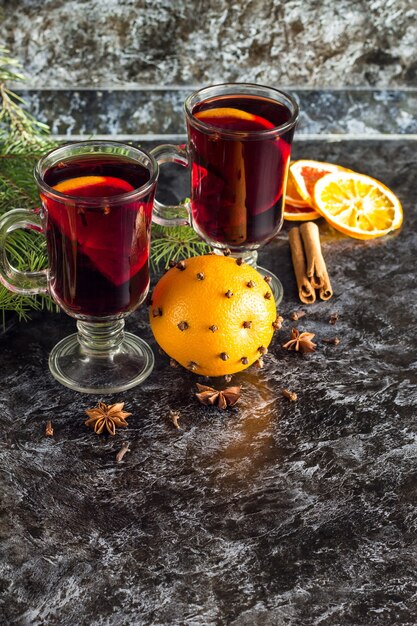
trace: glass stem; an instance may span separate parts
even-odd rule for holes
[[[78,341],[84,354],[97,357],[108,357],[109,355],[117,353],[124,339],[124,331],[125,321],[123,319],[115,321],[95,323],[80,321],[77,322],[78,334]]]

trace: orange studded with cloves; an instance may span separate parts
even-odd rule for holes
[[[204,255],[187,259],[168,270],[158,282],[152,294],[152,305],[149,311],[150,322],[156,341],[174,362],[199,375],[214,377],[236,373],[256,363],[266,354],[274,332],[277,316],[275,302],[269,286],[255,269],[231,257],[216,255]],[[267,292],[271,297],[264,297]]]

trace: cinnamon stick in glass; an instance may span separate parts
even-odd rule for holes
[[[331,298],[333,293],[326,265],[322,253],[318,226],[313,222],[305,222],[300,227],[300,232],[304,248],[306,260],[306,271],[307,277],[313,288],[319,290],[319,295],[322,300],[327,300]]]
[[[296,278],[300,300],[306,304],[312,304],[316,299],[315,290],[307,277],[306,268],[306,263],[300,231],[298,227],[293,227],[289,232],[289,240],[294,271]]]

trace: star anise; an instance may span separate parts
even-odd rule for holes
[[[229,406],[234,406],[239,399],[241,390],[240,386],[235,386],[229,387],[221,391],[215,389],[208,386],[202,385],[197,383],[196,385],[199,391],[200,392],[195,394],[198,399],[202,404],[209,405],[213,405],[217,404],[220,409],[225,409]]]
[[[103,402],[99,402],[96,407],[85,411],[89,418],[85,421],[85,425],[93,428],[96,434],[101,434],[106,427],[111,436],[116,434],[116,427],[124,427],[129,426],[125,419],[132,414],[130,413],[122,411],[125,403],[118,403],[111,405],[107,405]]]
[[[291,340],[282,345],[283,348],[291,351],[292,350],[299,351],[304,353],[311,352],[315,352],[316,344],[311,341],[316,335],[312,333],[304,332],[300,333],[297,328],[292,328],[291,333]]]

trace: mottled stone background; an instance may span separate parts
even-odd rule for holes
[[[23,63],[31,87],[98,87],[152,85],[195,85],[232,80],[245,80],[284,86],[328,87],[345,85],[391,87],[417,84],[417,54],[415,30],[417,18],[417,4],[415,0],[261,0],[197,0],[193,1],[175,0],[0,0],[0,38]]]

